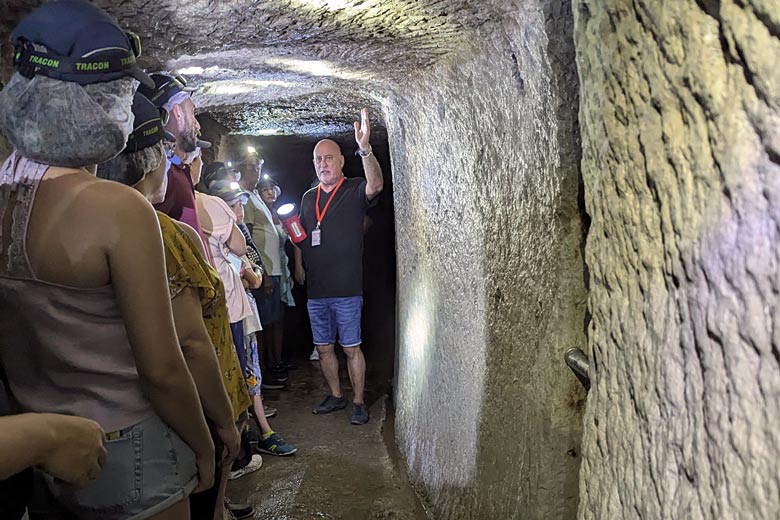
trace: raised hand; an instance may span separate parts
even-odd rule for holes
[[[367,108],[363,108],[361,111],[361,122],[354,122],[355,134],[355,138],[358,145],[361,150],[367,150],[371,148],[369,143],[371,127]]]

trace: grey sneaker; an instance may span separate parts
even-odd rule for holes
[[[312,409],[312,413],[317,414],[325,414],[330,413],[334,411],[344,409],[347,405],[347,401],[344,397],[338,398],[331,395],[328,395],[320,405]]]
[[[369,414],[365,404],[355,403],[353,405],[353,409],[350,421],[352,425],[361,425],[366,424],[369,420]]]

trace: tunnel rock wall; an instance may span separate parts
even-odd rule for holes
[[[197,117],[199,123],[201,127],[201,138],[211,143],[211,147],[207,149],[202,150],[202,157],[204,166],[209,164],[218,160],[224,137],[229,133],[228,129],[219,123],[208,113],[199,113]]]
[[[386,106],[394,175],[398,264],[398,312],[397,439],[414,483],[422,491],[435,519],[564,519],[576,516],[578,460],[583,391],[562,361],[566,348],[584,344],[585,288],[582,248],[583,224],[578,206],[579,148],[577,133],[577,83],[571,34],[573,22],[569,2],[522,1],[504,5],[506,16],[472,35],[473,46],[394,90]]]
[[[587,211],[593,217],[585,255],[592,276],[589,306],[593,316],[589,336],[594,358],[584,428],[580,518],[725,518],[776,519],[780,513],[780,370],[778,298],[780,291],[780,106],[780,18],[774,2],[757,0],[664,2],[608,0],[597,2],[574,0],[575,38],[581,88],[581,120]]]
[[[5,159],[13,152],[13,147],[4,135],[0,132],[0,160],[5,163]]]
[[[11,27],[3,23],[0,23],[0,90],[7,84],[14,72],[13,64],[13,47],[6,43],[10,36]],[[0,132],[0,161],[4,162],[7,157],[12,153],[13,147],[2,132]],[[5,9],[0,5],[0,15],[5,19]]]

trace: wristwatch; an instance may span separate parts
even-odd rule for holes
[[[358,149],[356,153],[356,155],[358,155],[363,158],[370,156],[373,152],[372,153],[372,148],[369,144],[369,148],[366,150]]]

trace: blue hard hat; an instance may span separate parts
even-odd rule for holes
[[[162,73],[154,73],[149,76],[155,85],[151,86],[143,85],[139,87],[139,91],[153,102],[157,107],[163,107],[172,97],[181,92],[192,93],[195,89],[187,86],[186,80],[181,75],[173,76]]]
[[[171,142],[175,141],[175,137],[169,132],[164,130],[164,126],[167,122],[168,114],[164,109],[157,108],[153,103],[140,93],[136,92],[133,102],[132,109],[134,117],[134,126],[133,131],[128,138],[127,144],[122,153],[134,153],[154,145],[163,140]]]
[[[54,79],[86,85],[110,81],[130,76],[147,85],[153,85],[151,78],[141,69],[136,60],[141,54],[140,38],[135,34],[123,31],[104,11],[84,0],[53,0],[36,9],[23,19],[11,34],[11,41],[14,46],[14,64],[20,73],[29,79],[36,75],[43,75]],[[47,51],[36,51],[33,44],[45,46]]]

